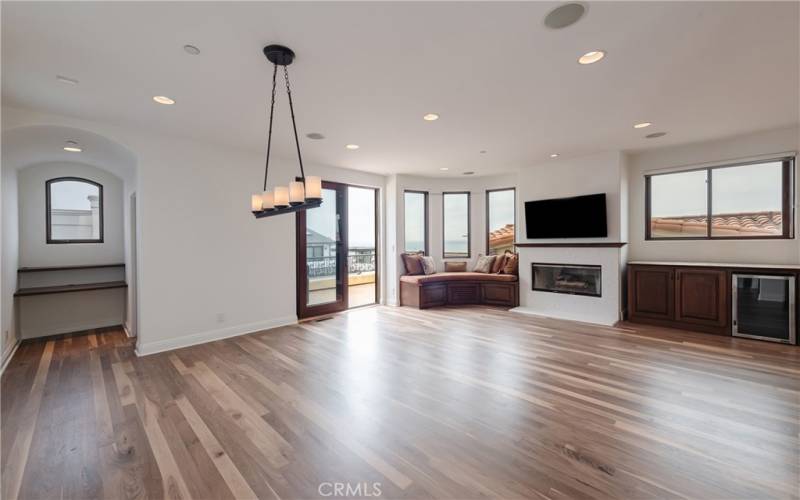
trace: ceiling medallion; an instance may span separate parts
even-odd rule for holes
[[[256,218],[261,218],[318,207],[322,204],[321,178],[314,176],[305,177],[296,124],[287,66],[292,63],[295,56],[294,52],[287,47],[279,45],[269,45],[263,48],[264,55],[273,65],[272,87],[264,180],[262,193],[251,195],[251,210]],[[267,184],[275,101],[278,65],[283,66],[283,71],[298,157],[300,176],[286,186],[276,186],[271,190],[267,189]]]

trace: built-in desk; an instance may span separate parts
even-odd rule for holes
[[[23,339],[54,335],[104,327],[121,325],[124,320],[127,298],[125,276],[125,265],[121,263],[105,264],[35,267],[25,267],[18,269],[18,287],[15,293],[19,333]]]

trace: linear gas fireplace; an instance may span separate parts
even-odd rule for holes
[[[601,297],[601,265],[584,265],[537,263],[532,263],[532,290],[566,294]]]

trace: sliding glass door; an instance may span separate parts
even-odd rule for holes
[[[297,266],[297,311],[300,318],[319,316],[378,302],[377,229],[377,190],[323,181],[323,201],[320,207],[298,212],[296,217],[298,261]]]

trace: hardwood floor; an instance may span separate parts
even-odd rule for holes
[[[636,325],[611,328],[531,317],[483,307],[421,310],[374,306],[322,321],[291,326],[137,359],[122,331],[22,344],[2,378],[2,498],[98,498],[315,498],[336,493],[387,498],[750,498],[798,498],[800,410],[800,348]]]

